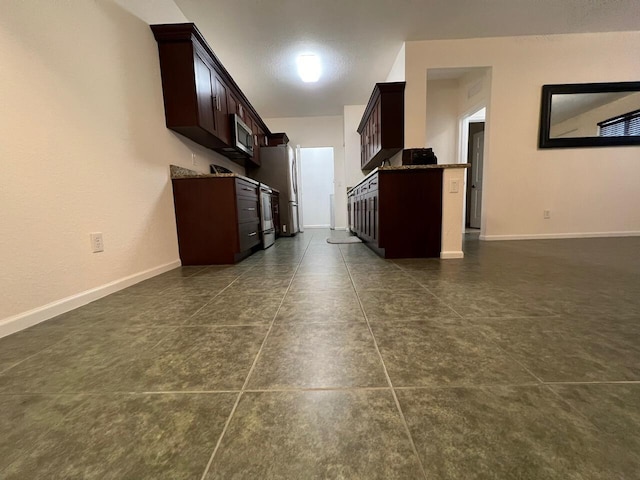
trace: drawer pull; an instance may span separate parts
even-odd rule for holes
[[[257,232],[253,232],[253,233],[248,234],[248,237],[252,237],[257,235]]]
[[[253,207],[249,207],[251,208],[246,208],[243,210],[250,211],[254,211],[257,209]]]
[[[248,191],[255,192],[255,189],[244,187],[242,187],[242,190]]]

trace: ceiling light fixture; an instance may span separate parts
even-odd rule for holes
[[[322,69],[320,59],[319,57],[313,54],[304,54],[297,57],[297,65],[298,73],[304,83],[318,82]]]

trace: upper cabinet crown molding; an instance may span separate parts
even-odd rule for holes
[[[360,123],[357,130],[361,137],[361,170],[370,170],[381,165],[383,161],[388,159],[404,148],[404,93],[406,82],[389,82],[385,83],[376,83]]]

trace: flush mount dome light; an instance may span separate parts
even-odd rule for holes
[[[297,61],[298,73],[304,83],[317,82],[321,74],[321,63],[319,57],[313,54],[305,54],[298,56]]]

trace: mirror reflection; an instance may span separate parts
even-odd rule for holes
[[[640,136],[640,92],[627,92],[582,93],[552,94],[551,99],[549,138],[617,137]]]

